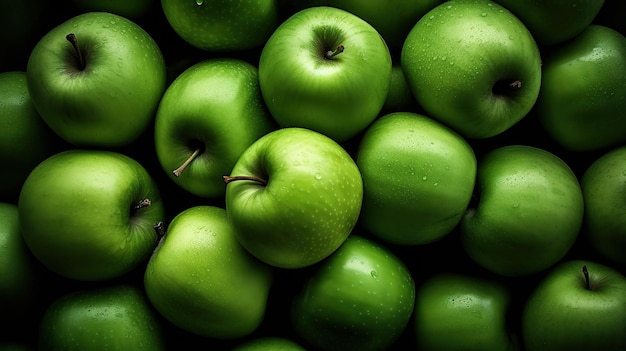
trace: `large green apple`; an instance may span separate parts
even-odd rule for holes
[[[157,243],[157,233],[152,226],[163,220],[164,211],[157,185],[143,166],[130,157],[111,151],[72,149],[55,154],[43,161],[30,173],[21,190],[18,204],[20,224],[22,235],[31,252],[50,270],[62,276],[77,280],[94,281],[111,279],[129,272],[147,259]]]
[[[582,191],[576,175],[564,161],[549,151],[535,147],[524,145],[512,145],[495,148],[489,151],[479,159],[477,175],[477,207],[468,209],[460,224],[461,237],[464,248],[470,257],[480,265],[490,271],[507,276],[519,276],[537,273],[555,264],[567,254],[574,243],[582,226],[584,205]]]
[[[42,37],[33,49],[29,58],[26,71],[29,92],[36,109],[44,120],[60,137],[73,144],[85,147],[116,147],[128,145],[147,129],[152,121],[159,101],[166,85],[166,74],[165,61],[158,45],[148,33],[135,23],[121,16],[104,12],[88,12],[73,17],[55,27]]]
[[[623,113],[626,109],[626,82],[623,78],[626,74],[626,36],[608,27],[597,25],[591,25],[580,34],[569,41],[546,52],[544,56],[542,87],[537,102],[537,116],[550,136],[568,150],[579,151],[587,151],[603,149],[623,144],[626,140],[626,117]]]
[[[224,58],[206,60],[192,66],[179,75],[167,89],[158,107],[154,128],[156,152],[160,163],[169,176],[176,184],[195,195],[213,198],[224,197],[225,187],[222,176],[228,174],[243,151],[257,139],[275,128],[275,123],[265,106],[259,89],[257,68],[251,64],[241,60]]]
[[[165,350],[165,335],[160,320],[141,289],[133,285],[118,284],[69,292],[57,298],[46,308],[41,319],[38,341],[38,349],[52,351],[82,351],[89,350],[93,351],[116,350]]]
[[[410,272],[403,262],[387,247],[355,234],[349,237],[342,246],[329,257],[316,266],[294,297],[291,317],[295,332],[316,350],[384,350],[394,343],[404,331],[410,320],[413,310],[415,294],[415,283]]]
[[[396,112],[382,116],[371,124],[364,134],[358,147],[356,161],[363,177],[364,191],[360,222],[369,232],[386,241],[404,245],[425,244],[436,240],[448,234],[459,223],[469,204],[474,190],[477,162],[471,146],[458,134],[435,120],[419,114],[407,112]]]
[[[269,267],[257,260],[239,245],[224,208],[210,206],[193,206],[177,214],[167,227],[167,231],[149,261],[144,276],[144,285],[148,298],[159,313],[176,326],[186,331],[207,337],[223,339],[239,338],[252,333],[260,324],[265,314],[266,304],[272,277]]]
[[[626,146],[622,146],[604,153],[593,162],[584,172],[581,181],[581,186],[585,202],[584,222],[585,234],[593,248],[606,258],[626,269]]]
[[[495,0],[514,14],[524,23],[538,43],[543,46],[555,45],[563,43],[581,33],[587,26],[591,24],[602,8],[605,0],[526,0],[522,1],[516,0]]]
[[[279,23],[279,14],[276,0],[161,0],[161,5],[167,20],[176,33],[184,40],[193,46],[208,51],[236,51],[256,48],[262,46]]]
[[[359,169],[348,152],[329,137],[308,129],[293,127],[279,129],[263,136],[245,150],[235,165],[230,175],[224,178],[227,183],[225,203],[228,214],[240,243],[255,256],[268,264],[283,268],[301,268],[318,262],[331,254],[346,240],[357,222],[362,203],[363,185]]]
[[[626,276],[609,266],[587,260],[568,260],[558,265],[539,281],[525,303],[522,319],[522,333],[525,350],[529,351],[578,350],[592,350],[615,351],[626,349]]]
[[[383,107],[390,87],[392,62],[389,50],[379,33],[369,24],[352,13],[333,7],[318,6],[304,9],[294,14],[283,22],[270,37],[263,48],[259,61],[259,78],[262,95],[272,115],[281,127],[304,127],[324,134],[341,143],[355,136],[375,119]]]
[[[401,63],[408,82],[417,101],[424,109],[428,115],[441,121],[469,138],[487,138],[497,135],[510,128],[526,116],[536,102],[541,82],[541,57],[537,45],[529,31],[518,18],[501,6],[489,0],[453,0],[442,3],[423,16],[409,32],[401,52]]]
[[[481,278],[471,275],[463,275],[452,273],[440,273],[429,278],[419,286],[416,295],[414,318],[414,326],[416,343],[419,350],[458,351],[466,350],[499,351],[513,350],[513,343],[509,333],[509,326],[507,320],[512,298],[510,293],[502,283],[485,278]]]

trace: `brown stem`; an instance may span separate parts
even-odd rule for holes
[[[227,184],[233,181],[243,180],[247,180],[256,182],[261,184],[262,185],[267,185],[267,180],[264,179],[259,177],[251,176],[223,176],[224,182]]]
[[[150,206],[151,204],[151,200],[147,198],[138,202],[133,208],[134,210],[138,210],[142,208],[146,208]]]
[[[74,33],[71,33],[66,36],[66,39],[70,42],[74,49],[76,53],[78,58],[79,68],[81,71],[85,69],[86,65],[81,51],[79,48],[76,36]]]
[[[158,221],[153,227],[156,233],[159,238],[163,237],[166,233],[166,229],[163,221]]]
[[[198,149],[194,150],[194,151],[179,167],[174,170],[173,171],[174,176],[179,177],[182,173],[195,158],[200,154],[201,150],[199,147]]]
[[[582,270],[585,280],[585,289],[590,290],[590,282],[589,273],[586,265],[585,264],[582,268]]]
[[[344,46],[340,44],[333,52],[333,50],[329,50],[325,52],[324,56],[326,59],[330,59],[343,52],[344,50]]]

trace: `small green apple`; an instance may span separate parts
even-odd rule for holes
[[[349,153],[333,140],[322,134],[308,129],[292,127],[278,129],[263,136],[245,150],[233,168],[230,176],[224,176],[227,183],[225,203],[228,214],[240,243],[257,258],[271,265],[283,268],[301,268],[319,262],[337,249],[348,237],[358,220],[363,194],[363,185],[360,171]]]
[[[385,114],[394,112],[415,111],[418,107],[407,81],[403,70],[401,64],[396,63],[392,65],[391,80],[389,91],[386,99],[380,114]]]
[[[505,8],[489,0],[450,0],[442,3],[423,16],[410,31],[404,43],[401,53],[401,63],[410,87],[417,101],[428,115],[443,122],[465,136],[471,138],[487,138],[500,134],[514,125],[527,115],[536,102],[541,82],[541,59],[539,49],[531,34],[521,21]]]
[[[147,259],[157,243],[157,234],[152,226],[163,220],[164,212],[163,205],[157,185],[143,166],[133,159],[117,152],[85,149],[72,149],[55,154],[36,166],[25,181],[20,193],[18,204],[21,233],[30,250],[45,267],[62,276],[76,280],[99,281],[118,277],[135,268]]]
[[[408,245],[423,244],[432,242],[448,234],[457,226],[469,204],[474,189],[477,163],[473,150],[464,138],[437,121],[419,114],[407,112],[394,112],[381,117],[372,123],[365,132],[358,147],[356,161],[362,175],[364,187],[363,202],[359,222],[372,234],[384,240],[395,244]]]
[[[144,285],[148,298],[159,313],[175,325],[184,330],[207,337],[223,339],[239,338],[252,333],[260,324],[265,314],[266,305],[272,277],[269,267],[257,260],[239,245],[224,208],[210,206],[196,206],[187,209],[176,215],[170,223],[164,236],[149,261],[144,276]]]
[[[293,340],[285,337],[261,336],[241,343],[230,349],[230,351],[306,351],[306,349]]]

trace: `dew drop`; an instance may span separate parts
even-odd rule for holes
[[[519,203],[515,202],[517,203],[513,203],[513,208],[518,208],[519,207]]]
[[[204,1],[205,0],[196,0],[196,4],[199,6],[203,5]]]
[[[423,176],[422,179],[424,181],[428,180],[427,179],[427,176]]]
[[[314,177],[316,177],[314,178],[318,180],[322,179],[322,175],[318,173],[316,173]]]
[[[482,17],[486,17],[487,15],[487,13],[483,12],[483,14],[482,12],[480,16]]]

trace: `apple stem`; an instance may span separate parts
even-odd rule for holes
[[[509,82],[509,87],[515,90],[520,89],[522,86],[522,84],[520,80],[516,80],[510,83]]]
[[[227,184],[233,181],[243,180],[247,180],[256,182],[261,184],[262,185],[267,185],[267,180],[258,177],[252,176],[223,176],[224,182]]]
[[[326,59],[330,59],[343,52],[344,50],[344,46],[340,44],[335,50],[330,50],[326,51],[324,55]]]
[[[84,58],[80,49],[79,48],[76,36],[74,33],[71,33],[66,36],[66,39],[70,42],[74,49],[77,55],[79,63],[79,68],[81,71],[85,69],[86,65],[85,64]]]
[[[171,172],[175,175],[173,176],[179,177],[182,173],[195,158],[200,154],[201,150],[200,148],[196,149],[195,149],[193,153],[177,168]]]
[[[149,207],[151,204],[151,200],[147,198],[138,202],[133,208],[134,210],[138,210],[140,209]]]
[[[166,233],[166,229],[163,221],[158,221],[153,227],[156,233],[159,238],[163,237]]]
[[[585,280],[585,289],[590,290],[590,284],[589,273],[586,265],[585,264],[582,268],[582,270]]]

